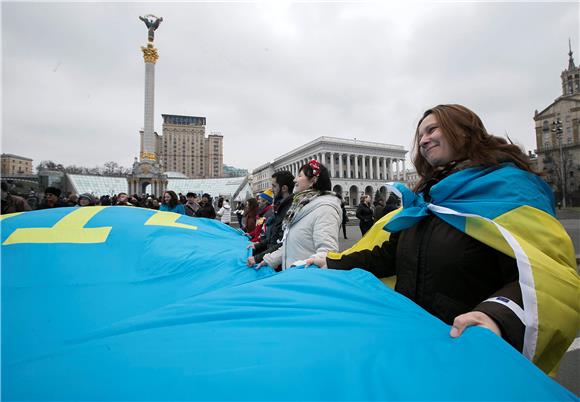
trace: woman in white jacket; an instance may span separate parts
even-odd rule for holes
[[[220,209],[217,213],[217,214],[220,218],[221,222],[229,225],[231,221],[231,209],[228,198],[223,203],[221,208]]]
[[[283,243],[279,249],[271,253],[265,255],[261,265],[266,264],[275,269],[285,269],[293,265],[300,265],[301,261],[311,257],[326,255],[326,252],[339,250],[338,236],[342,218],[342,213],[339,199],[331,191],[331,182],[328,170],[316,160],[313,160],[301,167],[298,175],[295,179],[295,187],[292,205],[288,211],[283,223],[284,232]]]

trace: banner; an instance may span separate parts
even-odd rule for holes
[[[246,266],[248,239],[236,230],[216,221],[129,207],[89,207],[47,210],[2,216],[2,400],[473,400],[577,400],[492,332],[481,328],[470,328],[458,339],[449,338],[449,327],[363,270],[342,271],[296,268],[278,274],[267,268],[255,270]]]

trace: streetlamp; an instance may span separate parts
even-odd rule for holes
[[[556,139],[557,137],[559,145],[560,161],[561,180],[562,190],[562,204],[565,209],[566,205],[566,178],[567,172],[565,172],[565,166],[563,158],[562,141],[563,132],[562,123],[561,119],[558,119],[552,122],[552,127],[551,131],[556,134]]]

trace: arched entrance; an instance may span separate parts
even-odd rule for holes
[[[359,201],[358,198],[358,193],[359,191],[357,186],[354,185],[350,187],[349,194],[349,201],[351,201],[347,204],[352,207],[357,206]]]
[[[374,192],[374,191],[373,187],[369,185],[365,189],[365,195],[367,195],[371,196],[372,199]]]
[[[386,186],[381,186],[379,190],[379,195],[382,199],[386,201],[388,194]]]
[[[151,183],[147,181],[145,181],[141,183],[141,191],[139,195],[146,194],[152,194],[151,189]]]

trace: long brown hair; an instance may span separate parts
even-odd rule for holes
[[[439,169],[430,165],[420,152],[419,126],[427,116],[433,114],[436,118],[443,134],[457,155],[466,160],[467,166],[494,166],[504,162],[512,162],[521,169],[534,173],[528,156],[516,145],[506,139],[489,134],[479,117],[472,111],[464,106],[456,104],[447,104],[434,107],[425,111],[417,126],[413,146],[413,163],[420,178],[415,188],[421,187],[423,183],[431,178]]]
[[[175,208],[179,201],[177,194],[173,191],[172,190],[168,190],[164,193],[170,195],[170,199],[169,203],[166,204],[167,205],[172,209]],[[165,201],[164,198],[162,203],[164,203],[165,205]]]
[[[248,199],[246,207],[244,212],[246,216],[256,216],[257,214],[257,210],[258,204],[256,199],[255,198],[251,198],[249,199]]]

